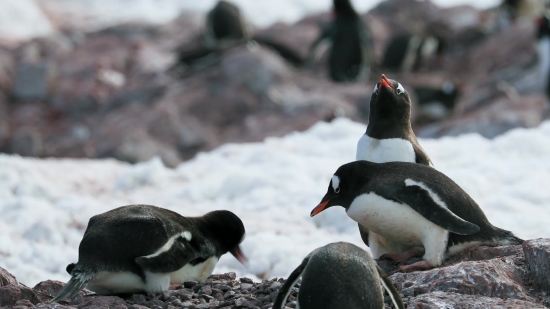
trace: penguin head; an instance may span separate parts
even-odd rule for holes
[[[318,206],[313,209],[310,215],[313,217],[326,209],[333,206],[342,206],[347,210],[355,198],[368,180],[368,168],[362,163],[371,163],[366,161],[356,161],[341,166],[332,177],[325,195]]]
[[[351,3],[350,0],[333,0],[333,12],[336,17],[343,17],[356,16],[358,15]]]
[[[224,210],[218,210],[207,213],[203,217],[204,221],[207,225],[206,230],[213,240],[213,242],[217,244],[218,249],[222,255],[229,252],[240,262],[244,265],[246,264],[247,260],[239,245],[245,239],[245,228],[240,218],[230,211]]]
[[[388,123],[388,128],[395,127],[395,123],[409,126],[411,111],[411,102],[409,94],[399,82],[389,79],[384,75],[382,75],[381,79],[375,86],[374,91],[371,97],[370,104],[369,125],[377,123]]]

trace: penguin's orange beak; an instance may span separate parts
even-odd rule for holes
[[[247,266],[248,262],[248,261],[246,257],[243,253],[239,246],[236,246],[234,249],[230,250],[230,252],[239,262],[245,266]]]
[[[330,201],[331,200],[327,200],[321,203],[313,209],[310,215],[312,217],[320,213],[325,210]]]
[[[393,87],[390,82],[385,76],[386,75],[382,75],[380,82],[380,85],[384,87],[386,87],[392,89],[393,89]]]

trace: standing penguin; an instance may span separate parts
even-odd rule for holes
[[[246,23],[238,7],[232,3],[222,0],[220,0],[214,8],[207,14],[206,27],[204,37],[205,41],[205,45],[209,47],[229,45],[244,41],[250,39],[250,32]]]
[[[313,209],[310,216],[314,216],[331,206],[343,206],[349,217],[377,235],[376,242],[372,242],[370,246],[374,258],[379,258],[384,254],[393,255],[395,261],[401,261],[419,252],[423,252],[423,260],[406,266],[400,266],[400,271],[406,272],[439,266],[447,255],[453,254],[475,245],[487,245],[492,246],[521,244],[522,240],[509,231],[493,226],[488,220],[480,207],[465,191],[449,178],[435,169],[421,164],[401,162],[376,163],[365,161],[354,161],[340,167],[332,177],[326,194],[319,205]]]
[[[370,255],[360,248],[350,243],[339,242],[329,244],[315,250],[305,257],[302,263],[293,271],[279,291],[272,309],[284,309],[288,297],[293,287],[301,276],[302,280],[297,300],[298,304],[297,308],[306,309],[384,309],[383,293],[380,284],[382,284],[390,296],[396,308],[404,309],[404,305],[394,285],[384,272],[376,264]],[[350,278],[360,278],[360,280],[350,280]]]
[[[370,62],[372,58],[372,44],[370,35],[360,16],[354,9],[349,0],[333,0],[333,10],[335,18],[329,26],[324,29],[319,37],[310,47],[310,60],[315,54],[317,49],[323,40],[328,39],[332,42],[329,58],[329,74],[331,79],[336,82],[353,82],[367,78],[370,70]]]
[[[411,106],[411,101],[408,93],[401,84],[382,75],[380,82],[376,84],[370,102],[369,122],[365,133],[360,139],[357,146],[356,155],[356,160],[364,160],[379,163],[395,161],[412,162],[427,165],[432,165],[429,157],[419,144],[410,124]],[[369,247],[376,258],[380,256],[378,252],[379,242],[383,241],[380,236],[359,224],[360,235],[365,244]]]
[[[539,63],[539,69],[541,76],[540,80],[541,80],[545,90],[547,98],[547,100],[550,100],[550,19],[547,13],[538,18],[536,22],[537,32],[537,44]]]
[[[210,212],[201,217],[185,217],[166,209],[148,205],[130,205],[117,208],[91,218],[79,247],[79,259],[77,263],[68,265],[67,270],[71,276],[70,280],[52,301],[59,301],[72,296],[85,287],[99,294],[111,294],[145,292],[157,293],[168,289],[171,284],[179,284],[189,280],[203,281],[211,274],[221,255],[230,252],[243,264],[246,260],[239,247],[245,236],[245,229],[241,220],[231,212],[224,210]]]

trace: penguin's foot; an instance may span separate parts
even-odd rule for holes
[[[433,268],[433,266],[426,260],[421,260],[423,261],[416,262],[412,264],[408,265],[402,265],[394,272],[404,272],[404,273],[416,271],[421,270],[425,270]]]
[[[421,257],[423,256],[425,252],[423,248],[415,248],[411,250],[410,250],[397,254],[384,254],[379,257],[379,259],[384,260],[391,260],[397,263],[400,263],[412,257]]]

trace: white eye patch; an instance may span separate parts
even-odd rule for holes
[[[375,84],[374,91],[374,93],[377,93],[378,91],[378,84],[379,83]]]
[[[332,178],[332,186],[335,193],[339,193],[340,191],[340,186],[339,188],[340,182],[340,180],[338,176],[334,175]]]
[[[399,83],[398,82],[398,86],[396,90],[398,95],[400,95],[406,92],[405,91],[405,90],[403,86]]]

